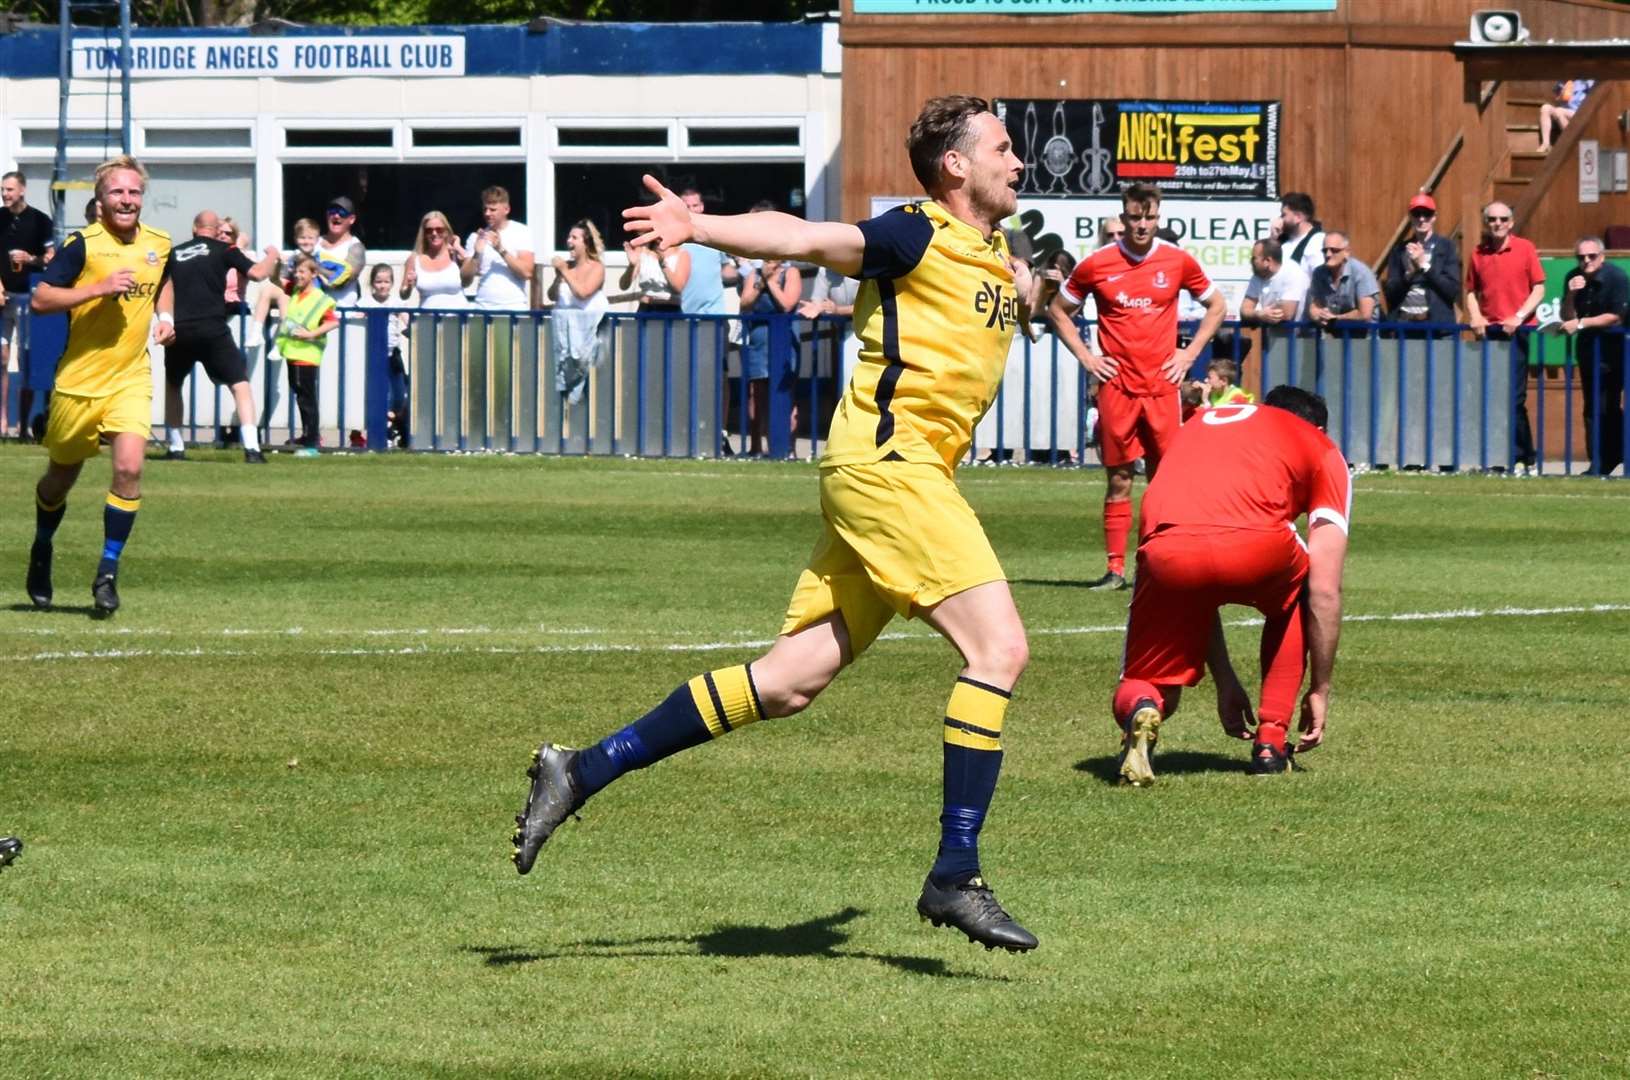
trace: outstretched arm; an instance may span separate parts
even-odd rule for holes
[[[686,242],[695,242],[743,257],[807,261],[839,271],[847,276],[858,276],[865,248],[863,235],[855,224],[809,221],[774,211],[735,215],[692,214],[675,194],[648,174],[643,182],[660,200],[655,204],[624,209],[625,229],[635,235],[634,246],[656,244],[665,250]]]

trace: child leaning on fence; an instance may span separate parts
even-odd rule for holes
[[[314,449],[319,446],[318,373],[324,350],[324,337],[339,325],[334,300],[314,284],[319,270],[316,258],[303,252],[295,256],[291,295],[284,306],[283,318],[277,337],[277,349],[287,363],[290,389],[296,400],[301,420],[302,433],[297,441],[303,447]]]

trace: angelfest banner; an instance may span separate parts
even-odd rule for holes
[[[1234,199],[1278,199],[1279,102],[998,99],[993,107],[1006,125],[1016,153],[1024,164],[1020,195],[1042,198],[1066,198],[1109,194],[1136,180],[1155,183],[1167,197]]]
[[[1227,299],[1230,315],[1236,314],[1251,275],[1250,252],[1255,242],[1268,236],[1279,213],[1278,200],[1201,200],[1163,199],[1160,223],[1177,233],[1181,246],[1193,255]],[[1005,225],[1015,234],[1021,234],[1034,252],[1063,248],[1078,260],[1104,244],[1101,228],[1104,219],[1120,215],[1120,198],[1077,199],[1041,198],[1020,195],[1017,214]],[[1185,318],[1196,310],[1186,301]]]

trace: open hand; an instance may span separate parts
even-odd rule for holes
[[[656,244],[660,248],[671,248],[692,240],[696,233],[691,213],[677,195],[648,174],[643,177],[644,186],[660,200],[653,204],[628,208],[623,211],[625,230],[635,236],[631,246],[640,247]]]

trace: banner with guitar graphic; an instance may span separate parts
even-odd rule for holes
[[[1127,183],[1142,180],[1157,184],[1166,196],[1205,199],[1278,199],[1279,102],[1194,102],[1190,101],[998,99],[994,104],[997,116],[1003,120],[1025,169],[1019,193],[1022,198],[1074,198],[1114,194]]]

